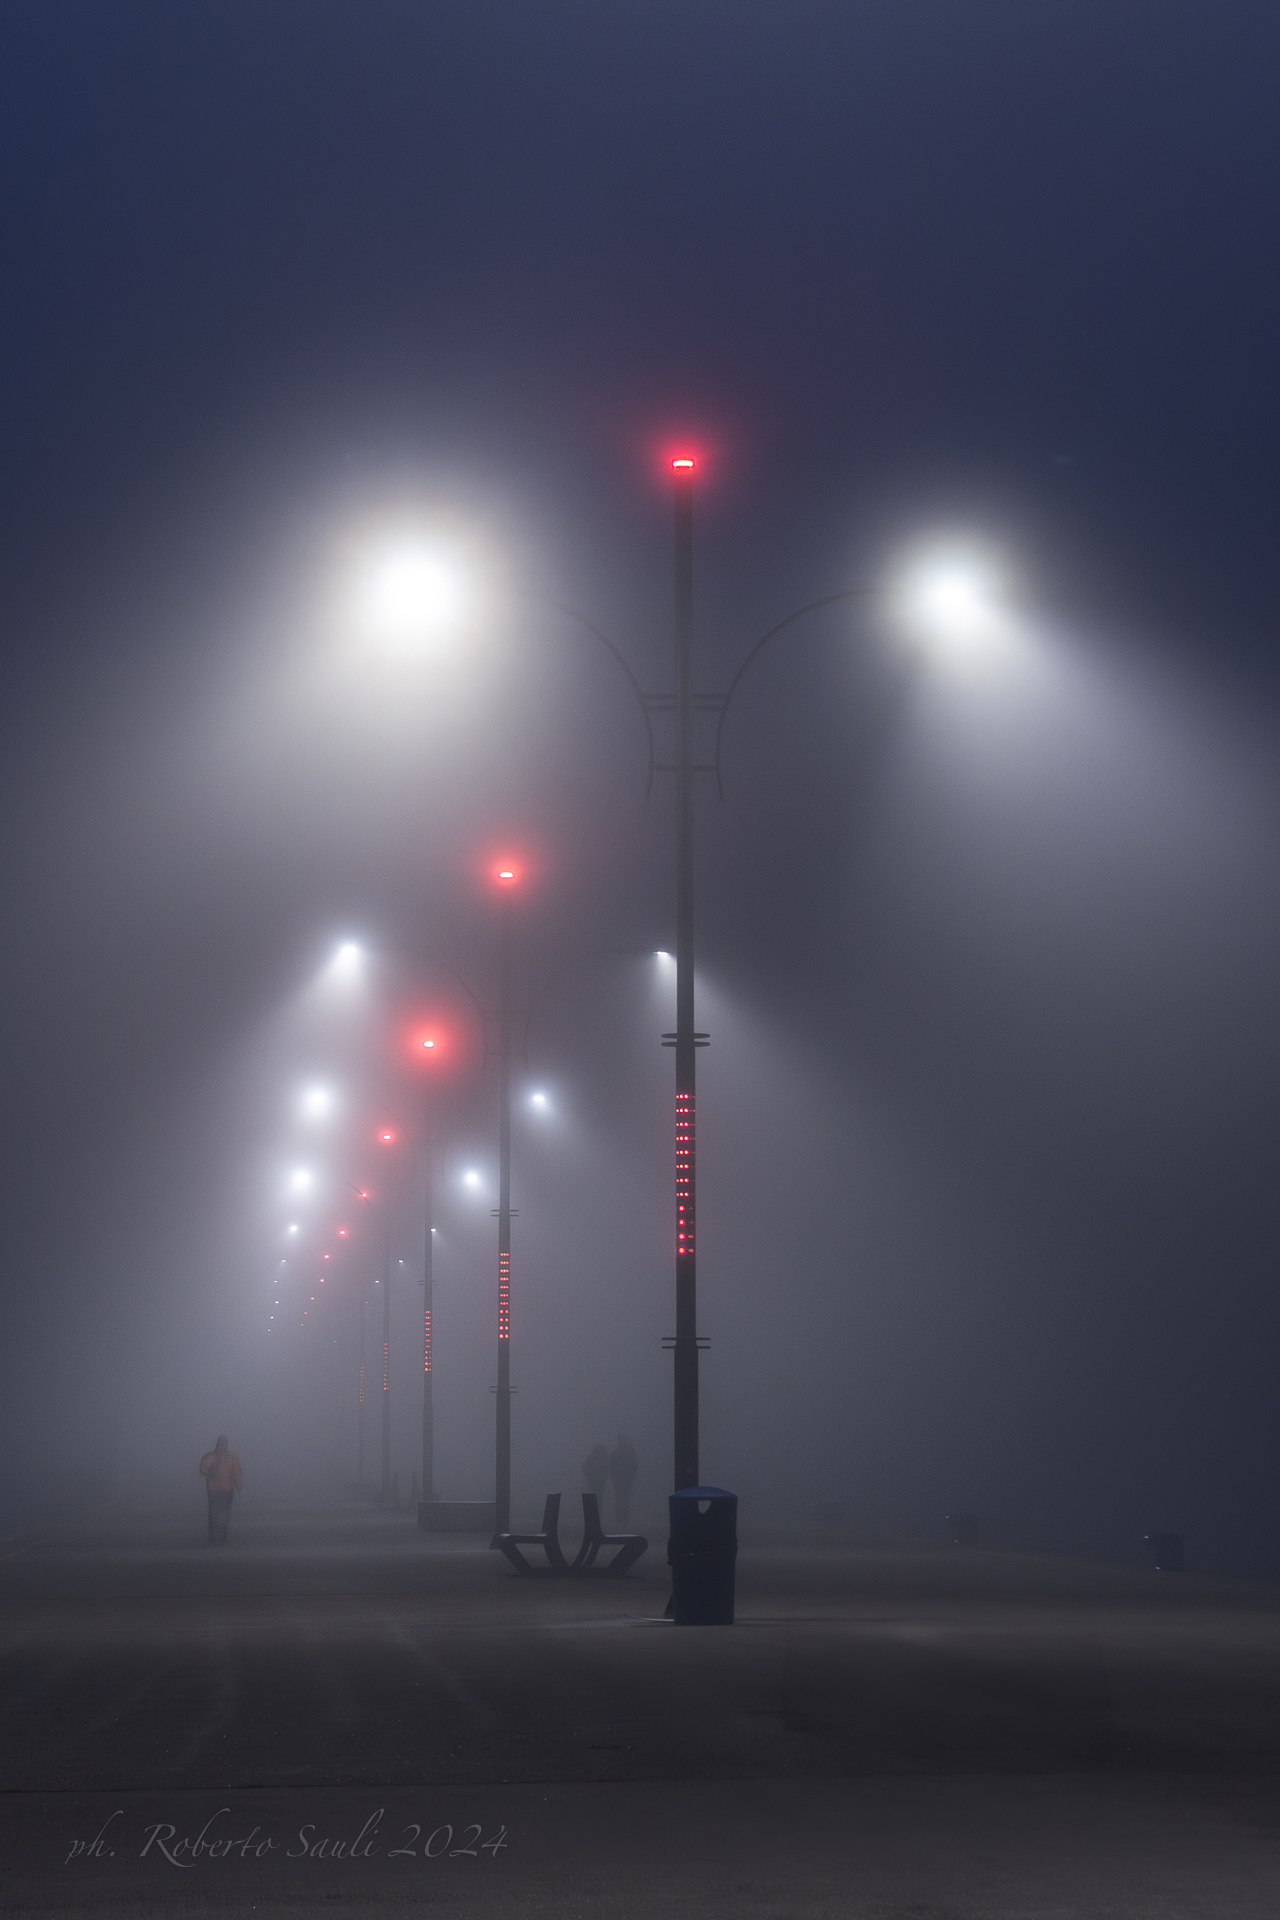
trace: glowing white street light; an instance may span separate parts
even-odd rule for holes
[[[314,1174],[307,1168],[294,1168],[289,1177],[289,1187],[291,1192],[298,1194],[310,1191],[314,1185]]]
[[[955,543],[917,548],[901,570],[893,598],[902,624],[926,641],[932,650],[960,661],[978,661],[1012,638],[1013,627],[1004,572],[992,556],[973,545]]]
[[[536,1108],[543,1111],[547,1110],[549,1105],[548,1097],[544,1092],[536,1091],[530,1095],[530,1104]]]
[[[335,1097],[330,1089],[319,1085],[313,1085],[304,1089],[300,1097],[299,1105],[303,1117],[308,1120],[320,1120],[332,1113],[335,1103]]]
[[[445,555],[418,536],[407,535],[387,541],[369,556],[358,580],[358,611],[366,631],[375,638],[404,646],[440,636],[455,625],[467,606],[466,582],[458,568]]]

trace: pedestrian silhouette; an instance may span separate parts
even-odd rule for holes
[[[604,1490],[610,1476],[610,1456],[604,1443],[598,1441],[593,1447],[582,1464],[582,1475],[587,1489],[594,1493],[598,1500],[603,1499]]]
[[[615,1526],[622,1527],[629,1523],[630,1496],[637,1475],[639,1462],[637,1453],[627,1437],[619,1432],[614,1448],[607,1454],[614,1488]]]
[[[242,1471],[238,1456],[229,1451],[227,1435],[219,1434],[212,1451],[205,1454],[199,1463],[199,1471],[206,1481],[208,1509],[208,1536],[210,1543],[226,1543],[231,1506],[236,1493],[242,1491]]]

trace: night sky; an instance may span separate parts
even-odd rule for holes
[[[2,1398],[16,1472],[3,1522],[103,1489],[182,1492],[221,1425],[264,1486],[314,1449],[311,1358],[264,1331],[298,1076],[347,1066],[359,1115],[419,1111],[385,1036],[419,1006],[469,1019],[448,966],[491,997],[495,933],[484,862],[509,845],[528,863],[520,959],[531,1085],[553,1088],[561,1133],[517,1137],[515,1484],[531,1509],[621,1417],[639,1442],[653,1512],[667,1483],[671,1324],[668,1008],[653,952],[673,943],[671,791],[645,799],[644,742],[621,675],[537,597],[572,604],[609,633],[654,693],[671,680],[670,451],[697,449],[698,685],[721,692],[750,643],[798,604],[864,584],[872,593],[789,629],[742,685],[725,739],[725,799],[700,786],[701,1288],[704,1471],[770,1523],[827,1512],[866,1537],[941,1538],[947,1513],[975,1511],[991,1540],[1134,1561],[1150,1528],[1185,1530],[1190,1566],[1280,1578],[1277,1230],[1280,906],[1276,538],[1280,19],[1273,5],[1064,1],[624,5],[9,2],[1,20],[5,887]],[[493,1081],[472,1033],[444,1103],[441,1443],[458,1498],[488,1490],[490,1221],[465,1211],[454,1174],[492,1151]],[[356,530],[412,516],[444,538],[488,597],[466,645],[402,669],[361,654],[342,625],[342,559]],[[902,554],[940,529],[1002,556],[1019,644],[973,671],[931,659],[896,630],[883,592]],[[366,1029],[325,1027],[312,982],[343,937],[374,955]],[[412,1460],[412,1315],[404,1308],[401,1469]],[[397,1246],[417,1258],[408,1185]]]

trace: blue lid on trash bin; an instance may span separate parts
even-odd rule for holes
[[[702,1500],[716,1498],[732,1499],[737,1497],[723,1488],[711,1486],[694,1486],[680,1489],[670,1497],[675,1498],[686,1498]]]

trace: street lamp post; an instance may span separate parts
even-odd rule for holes
[[[364,1416],[366,1364],[365,1287],[361,1276],[358,1294],[359,1348],[357,1419],[357,1486],[362,1495],[365,1484],[365,1443]]]
[[[382,1479],[384,1500],[389,1486],[389,1321],[390,1229],[384,1208],[383,1217],[384,1241],[384,1358],[382,1448]],[[357,1416],[357,1486],[362,1492],[365,1485],[365,1426],[364,1417],[367,1370],[366,1365],[366,1338],[365,1287],[362,1279],[360,1284],[358,1324],[359,1336],[359,1360]],[[351,1189],[377,1219],[377,1213],[367,1189],[352,1184]]]
[[[421,1479],[421,1498],[425,1503],[434,1501],[433,1359],[432,1350],[433,1270],[434,1125],[434,1103],[428,1095],[425,1129],[425,1186],[424,1323],[423,1333],[424,1367]]]
[[[676,1489],[699,1484],[699,1379],[696,1283],[696,1049],[704,1037],[695,1033],[694,988],[694,829],[691,748],[693,616],[693,461],[673,461],[675,524],[675,612],[677,759],[676,829],[677,847],[676,916],[676,1031],[664,1042],[675,1046],[675,1217],[676,1327],[674,1346],[674,1482]]]
[[[496,1398],[495,1534],[510,1531],[511,1441],[510,1398],[511,1176],[512,936],[512,889],[515,879],[513,868],[500,869],[498,879],[503,891],[500,909],[499,1177],[498,1236],[498,1371]]]
[[[383,1267],[383,1373],[381,1403],[381,1501],[384,1507],[390,1503],[392,1486],[391,1449],[391,1406],[389,1358],[390,1354],[392,1259],[389,1216],[384,1206]]]

